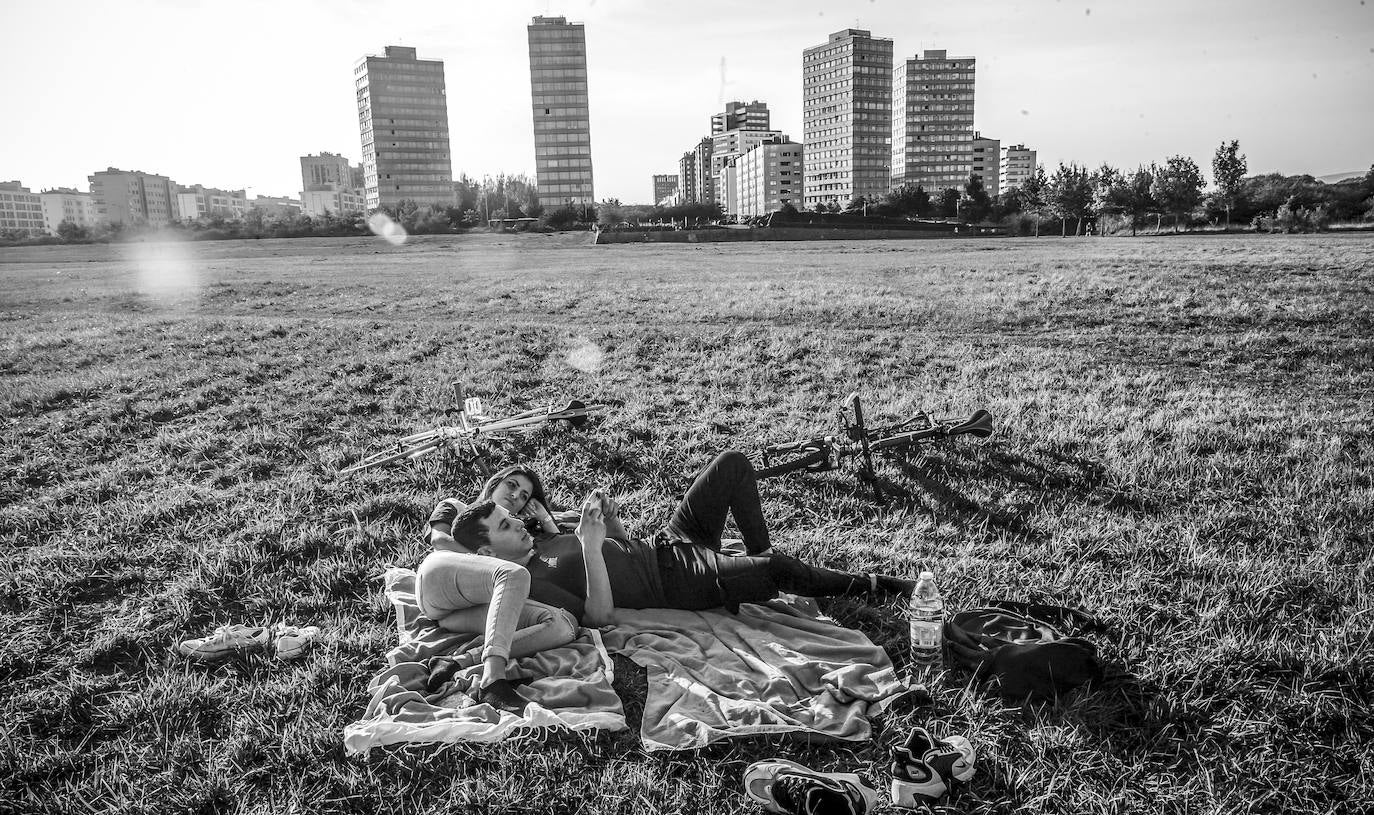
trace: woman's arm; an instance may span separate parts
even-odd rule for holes
[[[556,521],[544,505],[536,499],[530,499],[527,503],[523,514],[538,521],[541,531],[548,534],[559,534],[561,531]]]
[[[584,503],[576,534],[581,543],[586,574],[586,604],[582,619],[585,624],[591,626],[609,625],[615,622],[614,601],[602,549],[606,537],[607,529],[603,514],[604,497],[600,491],[593,491]]]

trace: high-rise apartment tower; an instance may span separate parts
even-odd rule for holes
[[[926,50],[922,57],[902,61],[893,72],[893,108],[891,150],[891,185],[919,184],[933,197],[946,188],[962,189],[969,179],[973,166],[975,59],[970,57],[949,58],[944,50]]]
[[[766,103],[755,101],[748,103],[737,101],[728,103],[724,111],[711,117],[711,136],[730,130],[770,130],[770,113]]]
[[[418,59],[415,47],[386,46],[384,56],[365,56],[355,67],[355,82],[362,147],[366,205],[369,210],[382,206],[394,207],[405,198],[423,205],[436,204],[447,206],[455,203],[443,61]]]
[[[537,184],[539,198],[545,206],[594,204],[585,32],[583,24],[567,22],[565,17],[534,17],[527,29],[528,35]]]
[[[827,42],[803,51],[804,194],[806,206],[834,201],[843,206],[856,195],[875,197],[887,192],[889,185],[892,125],[893,46],[890,38],[874,38],[868,30],[848,29],[831,34]]]

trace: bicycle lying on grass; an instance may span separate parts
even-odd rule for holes
[[[441,451],[456,457],[464,464],[475,464],[485,472],[489,469],[483,444],[486,438],[516,430],[526,430],[549,424],[562,422],[571,427],[580,427],[586,424],[590,416],[602,413],[604,406],[596,404],[589,405],[577,399],[570,400],[564,407],[528,410],[502,419],[485,416],[481,399],[477,397],[463,398],[461,384],[453,383],[454,399],[460,406],[457,410],[458,425],[441,426],[404,437],[390,449],[370,455],[357,463],[340,471],[341,475],[402,461],[416,460]]]
[[[837,469],[844,458],[857,457],[861,459],[858,468],[859,477],[872,483],[878,498],[882,496],[874,471],[872,455],[874,451],[898,451],[964,434],[986,439],[993,431],[993,417],[987,410],[979,409],[964,420],[936,419],[923,410],[893,424],[870,428],[866,426],[859,394],[851,393],[837,413],[840,426],[839,433],[765,446],[761,451],[763,466],[757,469],[757,477],[762,479],[799,471],[822,472]]]

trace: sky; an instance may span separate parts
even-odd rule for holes
[[[420,58],[444,60],[454,174],[534,173],[526,26],[534,15],[563,16],[586,25],[595,197],[648,204],[654,173],[676,173],[678,158],[708,132],[710,116],[732,100],[767,102],[775,128],[801,142],[801,52],[844,28],[862,28],[892,40],[898,61],[930,48],[976,58],[975,127],[988,137],[1030,146],[1050,172],[1061,162],[1126,167],[1190,155],[1210,178],[1210,159],[1222,141],[1238,140],[1252,173],[1329,174],[1367,170],[1374,161],[1374,0],[1196,0],[1017,1],[843,0],[636,2],[629,0],[408,0],[400,4],[357,0],[120,0],[65,0],[59,3],[0,0],[0,180],[18,180],[34,191],[59,186],[88,190],[87,175],[110,166],[167,175],[178,183],[247,190],[249,195],[297,196],[301,188],[299,156],[327,151],[362,159],[352,72],[359,59],[393,45],[416,47]]]

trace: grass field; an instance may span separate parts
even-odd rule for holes
[[[887,747],[915,723],[968,736],[979,749],[978,776],[948,802],[951,811],[977,813],[1365,813],[1374,800],[1374,598],[1374,447],[1374,236],[1360,235],[587,247],[580,236],[420,238],[400,247],[354,239],[0,249],[0,812],[750,812],[738,782],[750,761],[779,754],[820,769],[857,770],[885,788]],[[491,746],[378,750],[366,761],[344,757],[341,729],[363,712],[366,683],[396,636],[378,578],[387,564],[414,566],[424,552],[416,534],[437,498],[473,493],[476,474],[438,461],[341,478],[335,472],[376,447],[439,419],[445,383],[460,377],[498,413],[586,395],[613,406],[604,421],[578,434],[544,429],[506,444],[505,454],[551,473],[554,499],[567,505],[602,483],[621,493],[635,530],[660,526],[691,473],[714,454],[830,429],[838,400],[858,388],[875,419],[924,406],[947,416],[986,406],[999,420],[997,435],[879,465],[888,500],[880,504],[849,472],[787,477],[763,483],[778,548],[829,565],[910,573],[931,562],[953,610],[996,596],[1078,605],[1104,618],[1108,681],[1052,706],[1017,708],[976,694],[957,671],[941,675],[934,710],[878,717],[873,743],[836,746],[772,739],[733,742],[686,755],[645,754],[634,717],[643,674],[622,659],[617,680],[633,723],[628,734],[563,736]],[[297,664],[254,655],[206,668],[172,656],[169,646],[221,624],[283,621],[322,625],[323,644]],[[835,602],[827,607],[905,660],[901,610]]]

